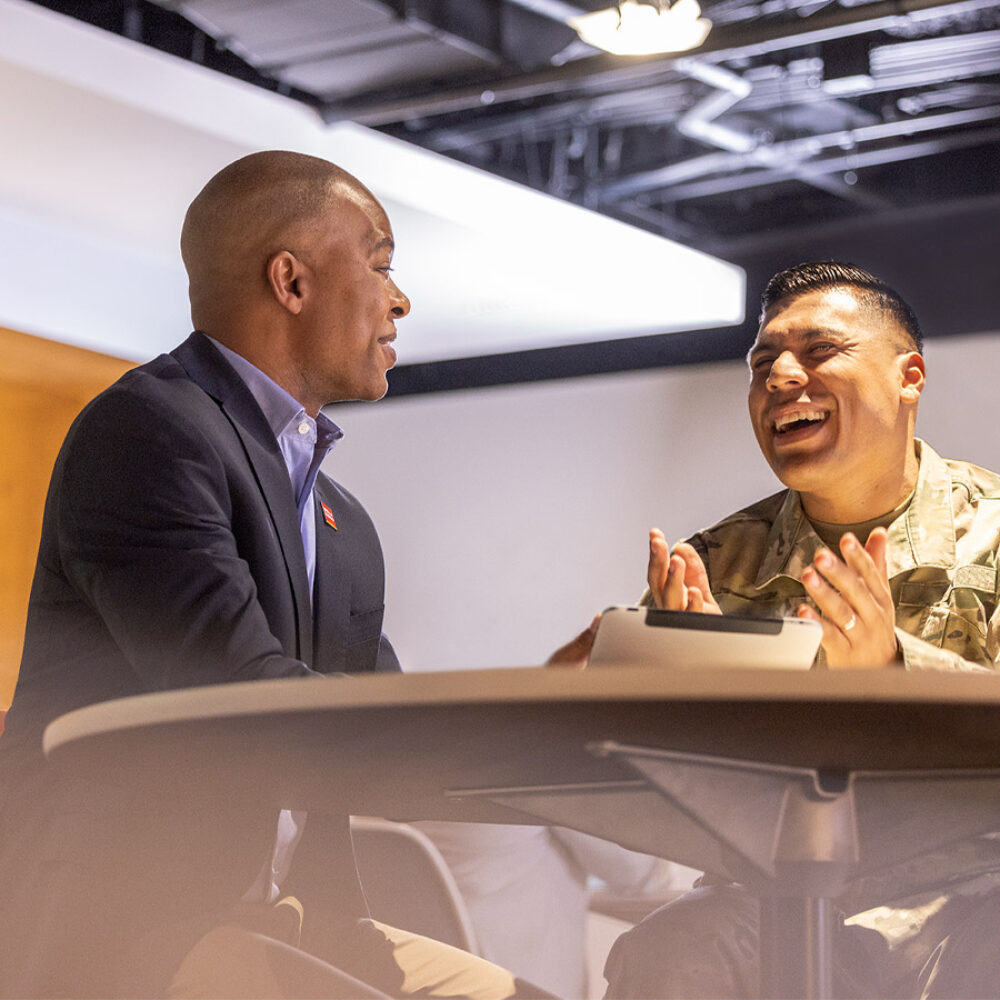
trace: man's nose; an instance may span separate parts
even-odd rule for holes
[[[767,380],[767,388],[772,391],[804,384],[807,380],[806,372],[793,352],[789,351],[784,351],[772,362]]]
[[[410,310],[410,300],[398,287],[393,280],[391,283],[392,292],[391,297],[391,312],[395,318],[401,318],[407,315]]]

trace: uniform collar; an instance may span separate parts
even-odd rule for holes
[[[924,441],[914,439],[919,466],[918,478],[913,497],[906,510],[889,526],[888,569],[890,578],[919,566],[950,568],[956,565],[956,556],[951,474],[947,464]],[[754,584],[759,590],[781,575],[801,581],[802,571],[811,563],[816,552],[823,544],[805,515],[798,492],[788,490],[785,495],[767,538],[766,549]]]
[[[920,465],[914,497],[908,508],[889,528],[889,577],[919,566],[953,569],[957,564],[956,543],[953,504],[954,493],[951,472],[947,464],[930,446],[918,439],[915,444]]]

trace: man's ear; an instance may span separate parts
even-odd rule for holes
[[[904,403],[916,405],[925,383],[925,369],[923,357],[919,352],[912,351],[901,355],[899,359],[901,376],[901,398]]]
[[[291,313],[298,315],[303,305],[302,290],[300,286],[303,275],[303,265],[291,251],[283,250],[272,255],[267,262],[266,274],[269,286],[277,302]]]

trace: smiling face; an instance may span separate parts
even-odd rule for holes
[[[907,343],[907,335],[890,314],[869,303],[863,294],[845,285],[808,292],[776,303],[764,314],[757,338],[748,356],[751,372],[749,407],[754,433],[767,462],[784,485],[800,492],[807,515],[835,523],[853,523],[885,514],[905,499],[916,481],[916,462],[912,441],[916,405],[923,383],[923,360]]]
[[[395,321],[409,313],[410,303],[390,275],[394,241],[388,218],[379,203],[363,188],[345,185],[338,191],[328,210],[307,228],[294,252],[300,267],[296,282],[302,305],[292,349],[298,399],[311,411],[327,403],[342,400],[377,400],[387,391],[386,372],[395,365]]]

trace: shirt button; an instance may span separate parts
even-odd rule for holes
[[[300,435],[305,435],[310,432],[310,428],[308,422],[302,421],[298,426],[297,430]]]

